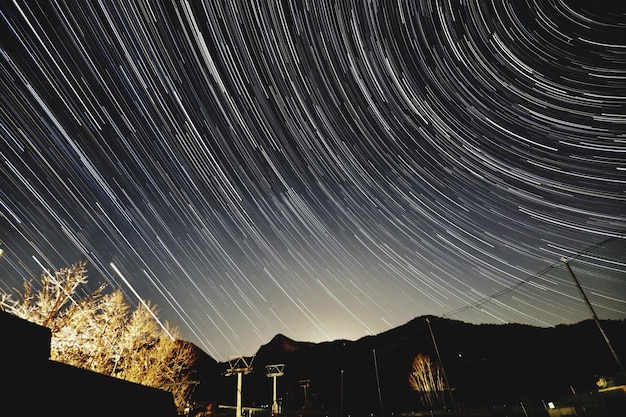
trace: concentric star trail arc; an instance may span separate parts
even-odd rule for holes
[[[162,320],[179,326],[183,336],[217,358],[252,353],[279,332],[298,340],[354,339],[387,330],[422,314],[443,315],[500,292],[568,256],[609,237],[622,238],[626,225],[626,112],[626,8],[613,2],[555,2],[544,0],[464,2],[458,0],[277,2],[240,1],[30,2],[17,0],[0,5],[0,237],[5,253],[0,263],[0,287],[7,291],[42,273],[86,259],[92,287],[104,282],[157,304]],[[554,324],[564,317],[537,295],[535,306],[526,301],[483,311],[501,321],[511,310],[535,323]]]

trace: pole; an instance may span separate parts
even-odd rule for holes
[[[344,413],[343,411],[344,391],[344,378],[343,380],[344,375],[344,371],[342,368],[340,375],[340,390],[341,388],[340,397],[340,416],[338,417],[343,417]]]
[[[228,356],[229,367],[224,376],[232,376],[233,374],[237,374],[237,386],[236,397],[237,402],[236,407],[236,417],[242,417],[242,382],[243,374],[247,374],[253,371],[252,363],[254,359],[254,355],[250,357],[238,356]]]
[[[434,346],[439,362],[441,365],[443,377],[450,397],[452,409],[456,411],[456,406],[454,400],[451,388],[447,378],[445,370],[438,347],[434,334],[432,330],[429,318],[427,316],[426,320],[430,333]]]
[[[307,398],[308,400],[307,394],[307,390],[308,384],[304,385],[304,408],[306,408],[307,404]]]
[[[273,395],[272,412],[272,416],[274,416],[278,414],[278,410],[277,395],[276,390],[277,392],[277,380],[276,382],[277,375],[273,375]]]
[[[380,407],[380,417],[384,417],[382,400],[380,384],[378,370],[377,362],[376,353],[375,349],[372,349],[376,376],[377,384],[378,396]]]
[[[284,364],[273,364],[269,365],[266,365],[266,376],[272,378],[273,391],[272,398],[273,398],[271,411],[271,415],[274,416],[278,415],[279,411],[277,400],[277,377],[284,375]]]
[[[561,259],[572,278],[579,291],[589,310],[592,316],[595,323],[603,337],[617,364],[621,372],[623,373],[624,369],[615,350],[613,348],[608,337],[604,331],[600,323],[599,319],[586,295],[573,271],[566,258],[562,257]]]
[[[242,415],[242,379],[243,373],[238,371],[237,376],[237,396],[236,413],[236,417],[241,417]]]
[[[300,386],[303,388],[304,392],[304,404],[303,409],[306,409],[307,405],[308,398],[307,391],[308,386],[309,388],[310,380],[306,379],[302,380],[300,380]]]

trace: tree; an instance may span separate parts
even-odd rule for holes
[[[443,393],[445,388],[444,380],[441,366],[436,362],[431,361],[430,357],[420,353],[414,359],[412,363],[411,371],[408,376],[408,381],[411,389],[418,392],[423,405],[434,408],[444,406],[444,397]]]
[[[5,293],[0,293],[0,308],[19,317],[51,329],[51,359],[71,365],[171,392],[178,410],[182,411],[191,395],[195,383],[190,368],[195,359],[191,343],[179,340],[178,329],[166,323],[162,326],[156,319],[158,310],[148,302],[142,301],[136,309],[132,310],[121,289],[105,294],[106,285],[101,285],[94,291],[79,297],[77,289],[87,283],[86,262],[79,262],[67,268],[63,268],[52,275],[48,270],[41,275],[41,288],[37,290],[30,281],[25,283],[17,301]]]

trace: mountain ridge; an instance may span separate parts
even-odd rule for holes
[[[277,392],[285,408],[305,407],[304,384],[307,384],[307,406],[316,409],[337,409],[341,403],[350,410],[376,410],[381,396],[389,408],[399,412],[420,407],[419,395],[410,389],[408,378],[412,362],[419,353],[441,362],[459,405],[470,407],[482,406],[493,402],[538,401],[569,394],[574,390],[593,390],[598,376],[619,373],[614,359],[593,320],[545,328],[519,324],[474,324],[432,316],[419,316],[404,324],[376,335],[368,335],[353,341],[340,339],[315,343],[296,341],[280,333],[258,349],[253,360],[253,371],[243,377],[245,404],[267,404],[271,397],[270,384],[264,366],[271,364],[285,364],[284,375],[277,379]],[[194,401],[215,401],[221,404],[235,404],[235,378],[229,381],[224,375],[227,363],[214,360],[196,368],[196,376],[200,382],[194,394]],[[626,320],[609,320],[600,322],[619,356],[626,356]]]

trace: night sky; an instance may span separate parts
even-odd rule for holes
[[[59,1],[0,1],[0,238],[5,254],[0,261],[0,289],[21,288],[21,282],[85,259],[92,288],[102,282],[123,290],[134,304],[139,296],[159,306],[159,317],[179,327],[182,335],[220,361],[230,355],[251,354],[279,332],[300,341],[352,340],[396,327],[422,314],[443,315],[517,284],[556,262],[626,230],[626,4],[613,1],[494,0],[490,1],[285,1],[275,2],[210,0],[161,2]]]

